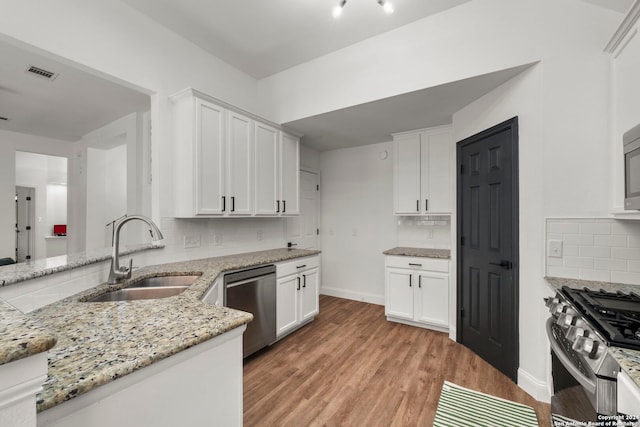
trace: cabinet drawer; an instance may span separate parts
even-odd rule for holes
[[[445,259],[440,259],[420,257],[392,256],[386,256],[386,267],[403,268],[407,268],[415,270],[434,271],[448,273],[449,271],[449,260]]]
[[[319,256],[310,256],[312,257],[298,258],[291,261],[287,261],[280,263],[276,264],[277,272],[277,277],[279,278],[298,273],[315,267],[319,267]]]

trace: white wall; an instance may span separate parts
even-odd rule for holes
[[[542,303],[542,298],[550,293],[544,281],[544,248],[545,217],[573,215],[605,215],[611,210],[610,193],[612,186],[609,167],[611,154],[608,143],[609,129],[609,57],[601,51],[613,29],[605,25],[594,25],[599,19],[590,7],[574,7],[569,2],[556,5],[561,9],[554,17],[529,17],[536,22],[545,22],[549,46],[540,64],[513,79],[454,115],[453,122],[455,139],[459,140],[515,116],[519,116],[520,264],[520,360],[519,383],[535,397],[545,399],[545,383],[548,379],[548,355],[544,325],[547,314]],[[572,19],[570,24],[562,18],[572,14],[579,19]]]

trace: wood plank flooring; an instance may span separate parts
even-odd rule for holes
[[[506,377],[466,348],[450,340],[446,334],[389,322],[384,317],[384,307],[360,302],[325,296],[320,296],[320,313],[316,320],[269,348],[247,359],[244,366],[244,426],[428,426],[432,424],[443,381],[447,380],[457,384],[534,407],[541,426],[549,426],[550,405],[537,402]]]

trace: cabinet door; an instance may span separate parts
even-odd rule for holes
[[[280,166],[281,188],[281,213],[288,215],[295,215],[299,214],[299,193],[300,189],[299,180],[299,139],[285,133],[281,133],[281,162]]]
[[[226,212],[232,215],[249,215],[252,213],[253,183],[253,128],[253,121],[245,116],[232,112],[228,112],[228,125],[227,154],[228,164],[227,173],[227,207]]]
[[[225,179],[224,120],[225,112],[223,108],[209,102],[196,98],[195,103],[196,114],[195,125],[195,138],[196,148],[195,152],[196,176],[196,196],[195,206],[196,214],[204,215],[223,214],[223,202]]]
[[[385,315],[412,320],[414,308],[413,299],[413,292],[414,280],[412,270],[387,268],[385,304]]]
[[[421,193],[420,188],[421,138],[420,133],[410,134],[397,136],[394,140],[394,208],[395,214],[418,214],[420,211],[420,205]]]
[[[422,147],[422,195],[421,201],[423,210],[427,213],[434,212],[442,213],[451,212],[452,208],[452,179],[451,175],[452,171],[452,144],[450,132],[425,135]]]
[[[298,287],[300,278],[296,275],[292,275],[277,280],[277,291],[276,318],[277,336],[280,336],[295,327],[298,323],[298,313],[299,309],[298,305],[299,299],[298,295],[299,293]]]
[[[415,301],[415,320],[422,322],[440,326],[448,326],[449,289],[448,282],[448,275],[444,274],[428,272],[417,272],[418,280]]]
[[[317,315],[319,311],[319,299],[318,295],[319,277],[319,268],[312,268],[300,274],[302,279],[301,300],[301,314],[300,318],[303,322]]]
[[[276,201],[279,197],[278,192],[278,151],[279,135],[278,130],[262,123],[256,122],[255,127],[255,215],[274,215],[278,214]]]

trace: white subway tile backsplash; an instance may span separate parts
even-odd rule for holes
[[[571,245],[581,245],[585,246],[594,244],[594,236],[587,234],[565,234],[563,238],[564,244]]]
[[[548,266],[547,271],[547,275],[552,277],[573,278],[579,278],[579,272],[578,268],[574,268],[555,266]]]
[[[610,259],[598,259],[597,257],[594,261],[594,267],[597,269],[607,270],[614,271],[627,271],[627,266],[628,262],[626,260]]]
[[[628,247],[633,248],[640,248],[640,235],[632,235],[628,236]]]
[[[588,222],[579,224],[580,234],[606,235],[611,235],[611,224],[604,222]]]
[[[554,222],[548,223],[548,227],[547,229],[549,233],[568,234],[580,234],[580,224],[572,222]]]
[[[598,246],[621,247],[627,247],[628,239],[626,235],[595,235],[594,238],[594,245]]]
[[[605,258],[609,258],[611,255],[611,247],[595,246],[580,246],[579,249],[579,257]]]
[[[627,262],[628,266],[628,271],[631,272],[640,272],[640,261],[629,261]]]
[[[628,284],[640,284],[640,221],[624,221],[606,218],[547,219],[546,230],[546,240],[562,240],[563,252],[561,257],[546,257],[546,274],[550,276],[609,282],[618,282]]]
[[[583,269],[579,269],[578,276],[579,279],[584,280],[600,281],[609,282],[611,278],[611,274],[609,271],[603,270]]]
[[[632,272],[617,272],[611,271],[611,282],[619,283],[632,284],[640,284],[640,273]]]
[[[567,245],[563,245],[563,252],[564,256],[579,256],[579,246],[566,244]]]
[[[564,265],[567,267],[590,268],[591,270],[594,266],[594,262],[593,258],[587,257],[568,257],[564,256]]]
[[[612,258],[616,259],[633,260],[640,260],[640,248],[612,248]]]

